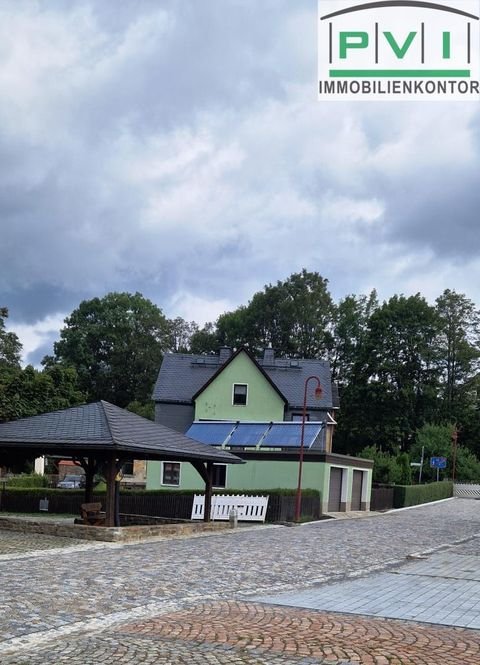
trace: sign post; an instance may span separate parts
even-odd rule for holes
[[[439,470],[441,469],[445,469],[447,465],[447,458],[445,457],[431,457],[430,460],[430,467],[432,468],[436,468],[437,472],[437,483],[439,480]]]

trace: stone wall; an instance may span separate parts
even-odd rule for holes
[[[219,531],[230,528],[229,523],[194,523],[190,522],[176,523],[167,523],[117,527],[98,527],[60,522],[0,517],[0,529],[5,529],[27,533],[36,533],[94,541],[119,542],[135,541],[153,537],[173,537],[191,535],[197,533]]]

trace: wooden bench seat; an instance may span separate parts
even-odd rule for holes
[[[105,513],[101,512],[102,504],[99,502],[92,503],[87,503],[81,504],[80,508],[80,512],[82,520],[85,525],[96,526],[100,526],[105,525]]]

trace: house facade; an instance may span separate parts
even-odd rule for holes
[[[242,491],[279,488],[296,489],[298,480],[299,453],[302,441],[302,412],[306,385],[306,415],[303,433],[304,460],[301,486],[321,490],[323,511],[365,510],[369,508],[372,473],[372,461],[335,454],[332,450],[334,428],[339,407],[337,391],[331,380],[329,364],[321,360],[301,360],[276,357],[272,349],[266,349],[261,358],[256,358],[244,347],[233,353],[229,348],[222,348],[217,356],[203,356],[184,354],[167,354],[164,358],[153,394],[156,421],[183,433],[194,440],[233,452],[248,463],[235,468],[217,464],[214,470],[214,487]],[[149,462],[147,470],[147,488],[201,489],[196,474],[186,466],[173,460],[169,462]],[[321,390],[314,394],[318,377]]]

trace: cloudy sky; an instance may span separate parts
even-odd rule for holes
[[[431,301],[446,287],[463,292],[480,304],[480,267],[478,239],[480,137],[478,105],[472,102],[376,103],[318,102],[316,98],[316,0],[48,0],[1,0],[0,15],[0,304],[10,309],[9,325],[23,340],[27,361],[36,362],[49,351],[63,320],[82,300],[114,290],[141,291],[168,314],[204,322],[246,301],[257,290],[304,267],[327,276],[334,297],[377,289],[381,296],[421,291]]]

